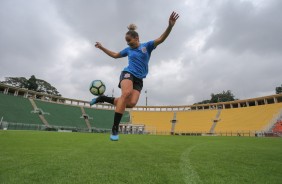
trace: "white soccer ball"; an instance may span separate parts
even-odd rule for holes
[[[106,90],[106,86],[105,85],[101,80],[95,80],[91,82],[89,89],[92,94],[98,96],[103,95]]]

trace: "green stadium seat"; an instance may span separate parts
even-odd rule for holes
[[[18,123],[31,124],[35,124],[42,125],[42,123],[40,119],[37,114],[32,113],[30,112],[34,109],[33,108],[29,100],[20,96],[5,95],[1,93],[0,94],[0,120],[3,116],[3,121]]]
[[[80,107],[62,104],[58,104],[50,102],[47,102],[39,100],[35,100],[35,102],[38,108],[42,109],[45,112],[50,114],[48,115],[43,115],[50,125],[55,126],[75,127],[78,128],[87,128],[84,118],[81,118],[82,114]]]

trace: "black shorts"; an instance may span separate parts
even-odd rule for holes
[[[141,92],[141,91],[143,87],[143,80],[136,77],[132,74],[126,71],[122,71],[120,77],[120,81],[118,87],[121,88],[121,81],[125,79],[128,79],[132,81],[133,83],[133,89],[137,90],[137,91]]]

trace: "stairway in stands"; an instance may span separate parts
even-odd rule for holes
[[[86,124],[89,129],[90,130],[91,130],[91,126],[89,121],[89,117],[86,113],[83,107],[80,107],[82,112],[82,116],[84,116],[84,119]]]
[[[50,127],[49,123],[48,122],[44,117],[42,114],[38,113],[40,119],[43,123],[45,125],[48,127]],[[33,99],[29,98],[29,100],[31,103],[34,109],[34,111],[38,110],[38,108]]]
[[[220,120],[220,117],[219,119],[221,112],[222,109],[218,109],[215,119],[212,120],[213,122],[212,126],[209,132],[212,133],[214,133],[214,130],[217,124]]]

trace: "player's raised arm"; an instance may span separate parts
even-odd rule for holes
[[[98,48],[111,57],[116,58],[120,58],[121,57],[120,53],[117,53],[109,50],[102,46],[103,45],[99,42],[96,42],[95,47]]]
[[[176,12],[172,12],[172,13],[169,18],[169,24],[166,30],[165,31],[158,39],[154,40],[154,45],[155,47],[159,45],[160,44],[165,41],[166,37],[167,38],[176,22],[176,21],[179,17],[179,16]]]

